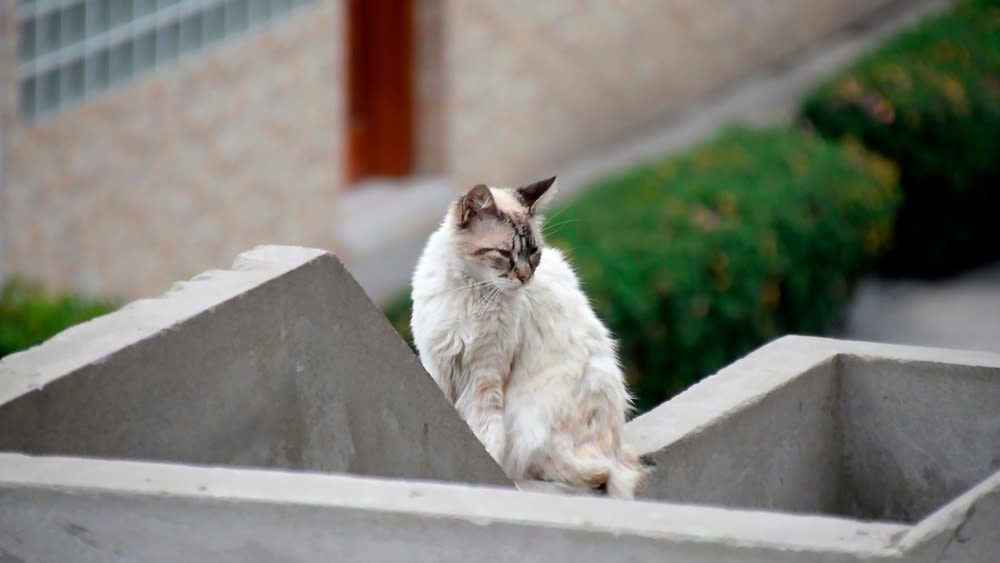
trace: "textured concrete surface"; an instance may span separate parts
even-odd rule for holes
[[[844,514],[865,519],[874,518],[911,522],[919,520],[992,474],[1000,472],[1000,369],[995,367],[865,358],[848,355],[840,358],[840,375],[838,417],[841,446],[841,509]]]
[[[916,523],[1000,470],[1000,356],[987,353],[896,346],[815,338],[787,337],[770,344],[727,367],[654,410],[628,423],[627,436],[656,467],[643,494],[648,498],[718,505],[844,515],[855,518]],[[1000,528],[992,540],[1000,541]]]
[[[837,379],[833,361],[817,365],[770,390],[766,396],[748,402],[737,410],[713,420],[711,426],[689,433],[669,446],[658,450],[651,457],[656,467],[641,495],[666,501],[811,513],[836,514],[839,494],[838,481],[840,451],[836,421]],[[728,389],[730,395],[739,393],[739,389]]]
[[[1000,531],[997,524],[1000,520],[1000,472],[980,483],[941,509],[914,526],[902,537],[899,545],[910,561],[923,562],[995,562],[1000,551]]]
[[[242,562],[398,561],[516,563],[639,561],[766,563],[888,561],[899,554],[893,543],[907,530],[904,526],[772,513],[541,494],[498,489],[350,477],[59,458],[29,458],[13,454],[0,454],[0,547],[5,563],[28,561],[141,561],[148,563],[187,561]]]
[[[240,256],[231,270],[208,272],[178,285],[163,297],[135,302],[122,310],[68,330],[46,344],[0,361],[0,450],[225,465],[270,467],[495,484],[509,483],[394,330],[334,256],[317,250],[292,247],[261,247]]]
[[[0,522],[0,561],[217,561],[574,561],[927,562],[946,560],[992,563],[1000,549],[1000,356],[996,354],[798,337],[781,337],[626,425],[627,438],[654,466],[639,502],[560,494],[556,487],[524,482],[516,492],[417,363],[416,359],[334,256],[312,248],[262,247],[242,255],[231,270],[208,272],[164,295],[71,329],[37,348],[0,360]]]

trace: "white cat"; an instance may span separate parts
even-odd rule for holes
[[[490,453],[512,480],[528,479],[554,481],[589,490],[606,486],[609,496],[632,499],[643,474],[636,454],[622,443],[623,428],[631,402],[616,355],[616,344],[591,308],[569,263],[558,249],[543,246],[538,209],[556,190],[551,190],[555,177],[515,189],[476,186],[451,205],[439,229],[429,239],[412,277],[412,332],[423,365]]]

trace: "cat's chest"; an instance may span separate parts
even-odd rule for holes
[[[457,319],[455,336],[461,339],[463,356],[489,355],[499,358],[510,358],[520,346],[523,339],[522,334],[523,315],[508,303],[483,312],[474,311]]]

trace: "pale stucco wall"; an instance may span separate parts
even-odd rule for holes
[[[567,0],[521,0],[499,3],[450,0],[445,16],[450,74],[447,155],[460,185],[477,183],[516,184],[554,172],[553,167],[573,157],[641,129],[651,121],[684,107],[723,85],[748,74],[762,64],[791,53],[888,0],[632,0],[626,3]]]

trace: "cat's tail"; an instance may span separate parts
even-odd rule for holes
[[[624,499],[633,499],[636,491],[641,486],[645,476],[638,454],[631,448],[623,445],[617,461],[612,467],[606,484],[608,496]]]
[[[588,446],[574,448],[571,455],[566,456],[552,467],[557,475],[551,476],[570,485],[588,489],[606,488],[607,494],[612,497],[631,500],[644,478],[638,455],[631,448],[623,447],[616,460],[606,455],[597,448]]]
[[[553,456],[547,466],[546,479],[563,482],[571,486],[586,489],[597,489],[606,485],[610,478],[614,465],[594,448],[588,447],[579,447],[573,450],[565,451],[563,455]]]

